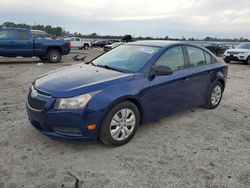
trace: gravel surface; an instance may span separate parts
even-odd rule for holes
[[[73,55],[80,53],[87,54],[87,61],[103,52],[100,48],[86,51],[73,50],[71,54],[63,58],[63,62],[58,64],[42,64],[38,59],[0,59],[0,184],[0,188],[10,188],[21,187],[30,188],[37,187],[46,188],[105,187],[110,188],[125,187],[195,187],[199,188],[206,187],[222,187],[235,188],[250,187],[250,75],[250,66],[237,63],[229,64],[229,76],[226,90],[220,106],[214,110],[208,110],[201,108],[190,109],[145,125],[139,128],[134,138],[125,146],[114,148],[109,148],[101,143],[93,144],[53,140],[43,135],[30,125],[26,115],[25,106],[25,100],[30,84],[39,75],[58,68],[71,65],[76,63],[71,60]]]

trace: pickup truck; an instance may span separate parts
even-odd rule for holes
[[[85,49],[85,50],[89,49],[90,46],[91,48],[91,41],[89,41],[85,39],[78,37],[64,37],[64,40],[72,42],[71,43],[72,48],[74,48]]]
[[[40,58],[43,61],[48,61],[52,63],[56,63],[60,62],[62,55],[66,55],[69,54],[71,46],[70,42],[67,42],[63,40],[38,39],[34,37],[32,31],[28,29],[11,28],[7,28],[5,29],[1,29],[0,32],[0,56],[7,57],[15,57],[19,56],[26,57],[31,57],[35,56]]]

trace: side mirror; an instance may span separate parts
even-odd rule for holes
[[[150,74],[150,76],[164,76],[173,74],[173,72],[171,68],[167,66],[166,66],[158,65],[160,66],[155,66],[157,67],[153,68]]]

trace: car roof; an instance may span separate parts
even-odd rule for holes
[[[26,31],[31,29],[23,28],[3,28],[0,30],[25,30]]]
[[[175,41],[159,40],[146,40],[144,41],[138,41],[129,43],[127,44],[134,45],[140,45],[149,46],[162,47],[166,47],[173,44],[180,44],[180,42],[179,41]]]

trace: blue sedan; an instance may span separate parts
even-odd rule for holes
[[[221,101],[227,78],[228,68],[224,61],[219,59],[207,50],[199,46],[184,43],[164,41],[140,41],[122,45],[98,57],[90,62],[79,64],[50,72],[40,77],[32,84],[28,95],[26,104],[28,117],[33,126],[46,135],[52,137],[83,141],[88,142],[95,142],[99,139],[106,144],[112,146],[119,146],[125,144],[131,140],[135,134],[138,126],[150,121],[161,118],[179,111],[198,106],[203,106],[209,109],[213,109],[217,107]]]

